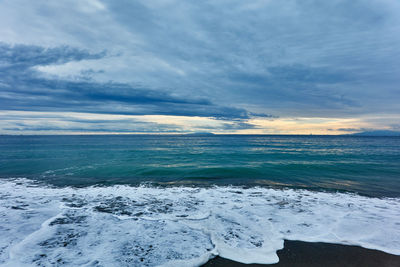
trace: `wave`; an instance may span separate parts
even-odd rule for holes
[[[400,198],[371,198],[354,194],[317,192],[291,189],[275,189],[258,187],[246,188],[228,186],[211,188],[130,186],[118,185],[108,187],[56,188],[38,184],[26,179],[3,180],[0,185],[0,264],[6,266],[51,266],[59,264],[70,266],[198,266],[216,255],[243,263],[275,263],[279,261],[276,252],[283,247],[283,239],[316,242],[324,242],[355,245],[400,255]]]

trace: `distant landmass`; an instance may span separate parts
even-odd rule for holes
[[[349,135],[358,136],[400,136],[400,131],[381,130],[380,130],[375,130],[371,131],[367,131],[355,133]]]

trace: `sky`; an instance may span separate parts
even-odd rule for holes
[[[208,1],[186,0],[59,0],[55,1],[35,0],[0,0],[0,134],[108,134],[153,133],[162,134],[204,132],[236,134],[343,134],[372,130],[400,130],[400,1],[396,0],[212,0]]]

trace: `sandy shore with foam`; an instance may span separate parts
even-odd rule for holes
[[[51,266],[59,263],[68,266],[200,266],[216,255],[238,262],[247,263],[274,264],[279,261],[279,252],[284,246],[284,240],[299,240],[309,242],[321,242],[360,246],[400,256],[400,234],[399,230],[400,198],[373,198],[351,194],[320,192],[287,189],[281,190],[265,188],[216,187],[210,188],[174,187],[169,188],[117,186],[75,188],[69,187],[57,188],[35,183],[26,179],[0,180],[0,265],[11,266]],[[295,255],[305,255],[306,251]],[[333,255],[334,259],[343,257]]]

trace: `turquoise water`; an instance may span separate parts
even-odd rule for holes
[[[305,136],[117,136],[0,136],[0,266],[200,266],[216,255],[244,263],[277,263],[279,259],[276,252],[283,247],[284,239],[314,242],[326,242],[360,246],[400,255],[400,137]]]
[[[201,186],[216,185],[232,185],[288,187],[303,188],[315,190],[343,190],[373,196],[384,196],[395,197],[400,196],[400,137],[308,136],[179,136],[147,135],[119,136],[0,136],[0,178],[23,177],[59,186],[84,186],[96,184],[127,184],[134,185],[146,182],[162,185],[180,184]]]

